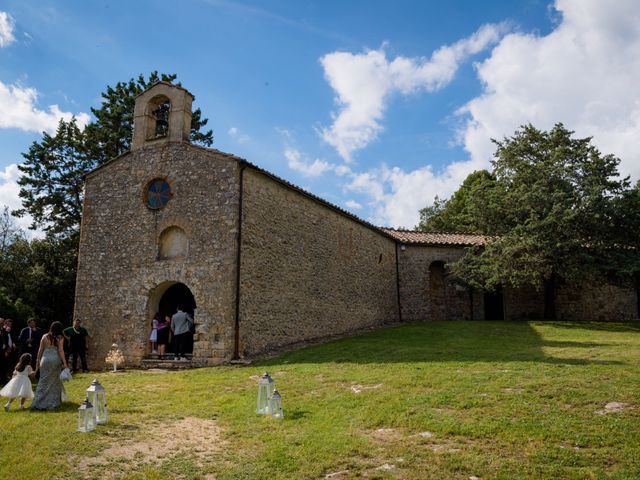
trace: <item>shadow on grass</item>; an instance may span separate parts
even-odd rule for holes
[[[287,418],[291,420],[295,420],[307,417],[307,416],[309,412],[304,410],[290,410],[286,412],[286,414]]]
[[[547,321],[543,323],[557,328],[570,329],[575,329],[577,328],[587,330],[613,332],[640,332],[640,321],[626,322],[576,322],[554,321]]]
[[[69,401],[64,401],[57,409],[53,410],[28,410],[31,412],[38,413],[53,414],[60,413],[64,413],[72,411],[77,411],[80,405],[80,403]]]
[[[412,323],[397,327],[382,329],[361,336],[342,339],[327,344],[314,346],[285,354],[263,362],[264,366],[286,363],[391,363],[446,361],[478,362],[483,361],[491,362],[530,361],[553,364],[576,365],[597,364],[604,365],[625,364],[620,361],[611,361],[583,358],[578,354],[573,358],[557,358],[545,352],[545,348],[590,349],[615,345],[588,341],[564,341],[546,340],[527,322],[493,321],[435,321]],[[574,328],[584,328],[585,324],[574,324]]]

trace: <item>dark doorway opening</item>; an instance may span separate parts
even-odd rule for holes
[[[442,261],[433,261],[429,267],[429,298],[431,314],[431,318],[435,320],[448,320],[448,298],[445,263]]]
[[[504,301],[502,289],[499,288],[492,292],[485,292],[484,297],[484,304],[485,320],[504,320]]]
[[[176,283],[167,289],[159,301],[159,311],[162,316],[168,315],[170,317],[176,313],[178,305],[181,305],[185,312],[189,314],[195,320],[195,313],[196,305],[195,300],[191,292],[187,286],[181,283]],[[186,347],[186,353],[193,353],[193,335],[195,332],[195,323],[191,332],[188,336]],[[173,341],[167,347],[167,352],[174,353]]]

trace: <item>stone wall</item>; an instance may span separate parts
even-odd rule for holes
[[[477,320],[484,318],[484,310],[483,293],[474,291],[472,296],[470,290],[452,282],[450,277],[446,275],[441,283],[438,268],[432,268],[440,262],[444,263],[446,272],[446,264],[455,261],[464,254],[464,249],[460,247],[446,247],[415,245],[405,245],[403,250],[401,246],[398,251],[400,287],[400,301],[403,321],[426,320],[467,320],[472,318]]]
[[[450,263],[464,255],[464,247],[444,247],[407,244],[404,250],[399,247],[399,270],[402,320],[445,320],[471,319],[471,300],[468,288],[463,290],[445,277],[444,288],[439,290],[438,269],[429,268],[436,262]],[[638,319],[637,293],[630,287],[621,287],[603,282],[598,284],[559,287],[556,293],[556,316],[558,320],[589,320],[618,321]],[[542,319],[544,315],[544,291],[531,288],[513,288],[505,287],[503,291],[504,315],[505,320],[529,320]],[[484,303],[484,292],[474,290],[473,299],[473,319],[479,320],[485,318]]]
[[[235,291],[239,189],[239,170],[237,161],[221,153],[181,143],[167,143],[139,149],[115,159],[87,176],[79,258],[74,317],[84,321],[91,335],[89,353],[90,367],[97,369],[104,367],[104,358],[113,341],[119,343],[128,364],[137,365],[148,352],[150,322],[163,292],[177,282],[183,283],[191,290],[197,305],[195,316],[197,327],[194,346],[194,364],[213,364],[231,357],[233,350],[235,311]],[[161,260],[159,254],[159,239],[162,232],[169,227],[179,227],[185,232],[188,243],[187,255]],[[172,188],[173,196],[165,207],[159,210],[151,210],[145,205],[144,194],[149,181],[160,177],[166,178]]]
[[[622,287],[602,282],[598,284],[584,285],[580,287],[562,287],[558,289],[556,296],[556,311],[558,320],[569,320],[576,321],[589,320],[612,321],[637,320],[638,316],[637,296],[635,290],[631,287]]]
[[[557,288],[555,297],[556,319],[560,320],[581,321],[622,321],[638,319],[637,298],[635,291],[630,287],[626,288],[603,282],[598,284],[585,284],[581,286],[565,285]],[[514,320],[544,319],[544,293],[542,289],[538,290],[531,288],[520,288],[518,289],[505,289],[505,302],[506,318]]]
[[[362,224],[252,168],[244,170],[240,308],[240,354],[248,356],[293,343],[346,333],[398,320],[395,242],[377,231]]]
[[[542,319],[544,316],[544,291],[531,288],[507,288],[504,288],[504,301],[505,319],[510,320],[531,320]]]

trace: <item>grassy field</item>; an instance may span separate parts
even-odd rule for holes
[[[58,412],[42,413],[13,410],[0,416],[0,478],[27,479],[65,478],[188,479],[310,479],[328,478],[469,479],[640,479],[640,323],[482,322],[434,322],[409,324],[294,352],[254,365],[197,369],[181,372],[130,371],[95,375],[107,389],[110,422],[89,434],[76,433],[76,410],[93,376],[80,374],[67,384],[70,401]],[[272,374],[283,397],[286,419],[279,421],[254,413],[258,376],[266,370]]]

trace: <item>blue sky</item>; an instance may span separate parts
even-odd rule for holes
[[[580,136],[591,136],[603,152],[621,156],[623,173],[640,178],[640,162],[636,145],[640,127],[640,4],[632,0],[483,1],[270,1],[262,2],[205,0],[165,1],[88,1],[6,0],[0,2],[0,203],[17,208],[17,165],[32,141],[40,139],[42,130],[53,130],[59,118],[74,115],[86,122],[105,87],[154,70],[177,74],[183,85],[192,92],[215,134],[214,147],[244,158],[376,224],[411,228],[418,222],[418,210],[438,196],[449,196],[472,170],[488,167],[494,149],[489,139],[511,135],[518,126],[530,122],[542,129],[561,121]]]

